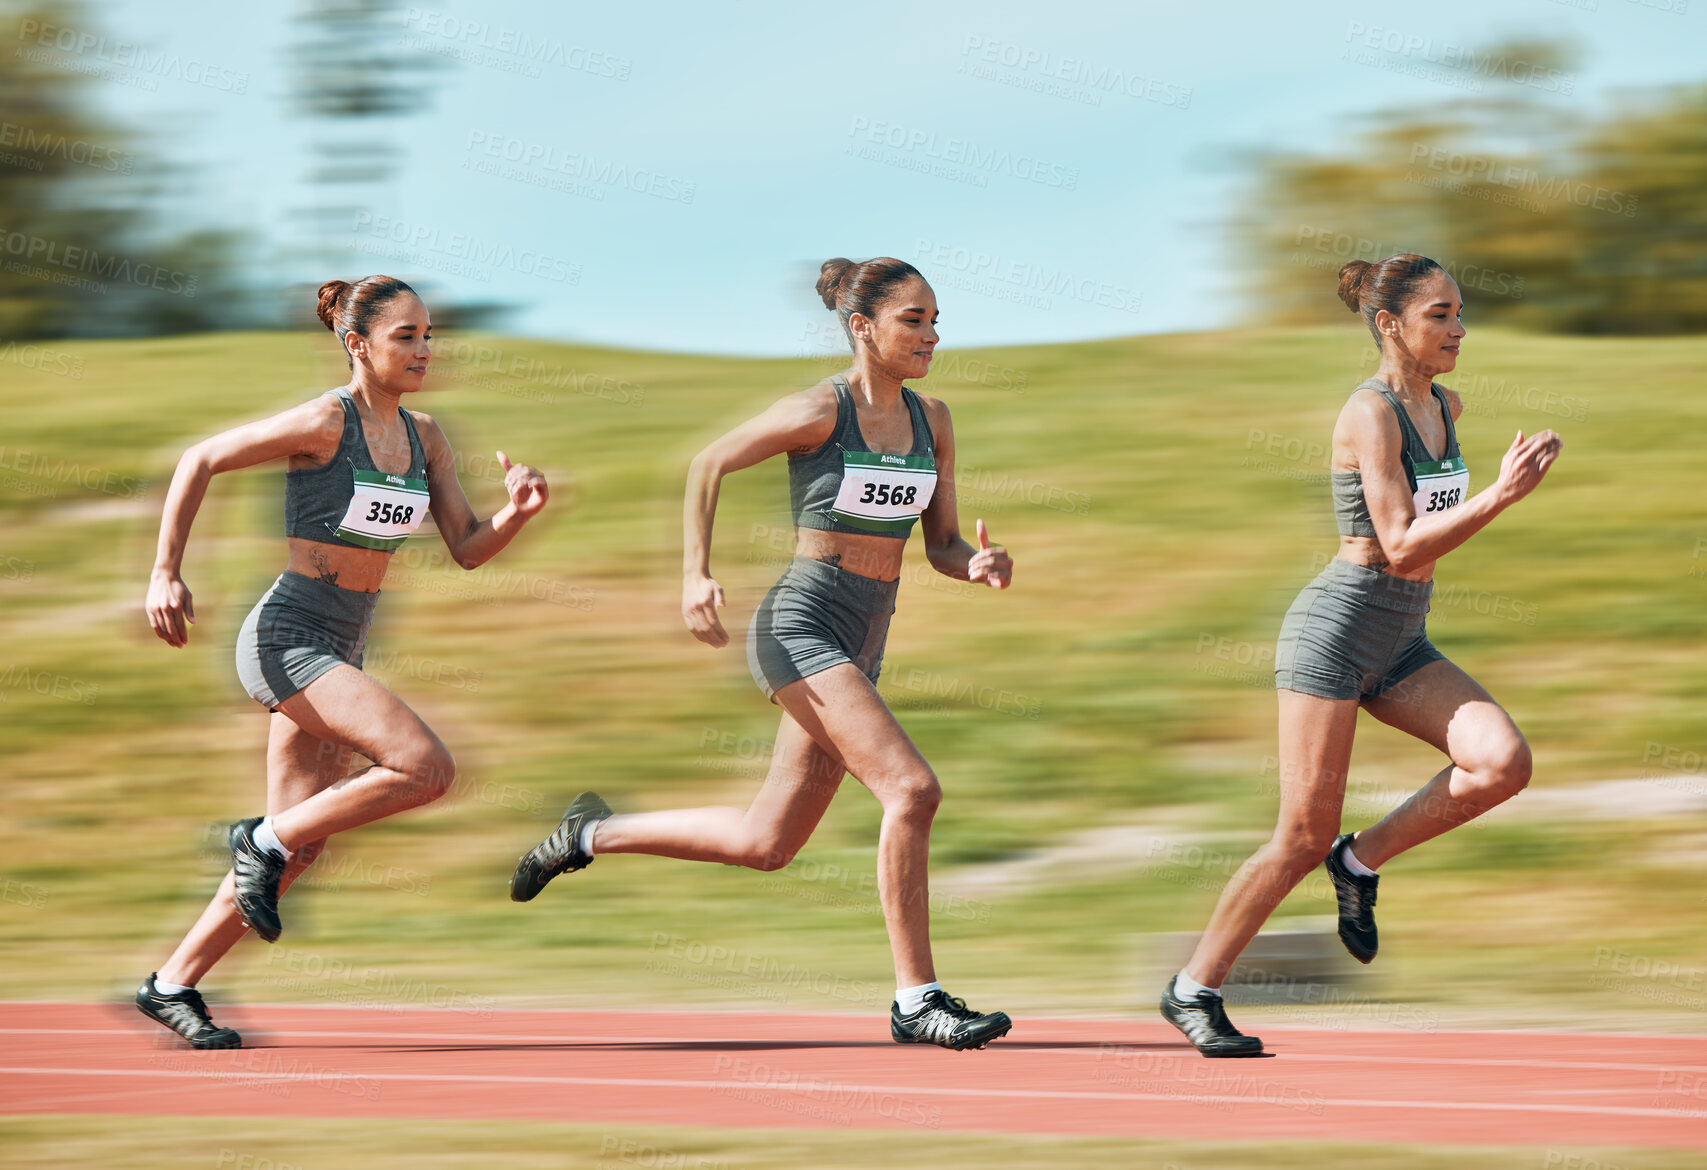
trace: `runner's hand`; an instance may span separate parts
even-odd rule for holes
[[[1005,589],[1011,581],[1013,564],[1004,547],[990,545],[986,524],[979,518],[976,522],[976,532],[980,548],[969,560],[967,568],[969,581],[976,583],[982,581],[997,589]]]
[[[151,627],[158,637],[169,645],[180,648],[187,644],[188,635],[187,624],[195,624],[192,595],[177,573],[157,569],[151,576],[145,602],[145,611]]]
[[[512,465],[506,454],[501,450],[496,452],[500,464],[505,472],[505,485],[517,514],[525,520],[536,514],[544,507],[549,495],[549,489],[544,476],[537,469],[525,464]]]
[[[1520,429],[1502,460],[1498,483],[1503,487],[1508,505],[1522,499],[1537,487],[1562,450],[1562,438],[1549,428],[1526,439]]]
[[[724,648],[730,639],[715,610],[726,605],[722,588],[710,577],[695,575],[684,581],[682,615],[685,623],[695,638],[716,648]]]

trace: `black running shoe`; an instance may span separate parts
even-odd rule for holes
[[[1342,859],[1342,853],[1350,848],[1354,834],[1341,834],[1335,841],[1325,861],[1325,865],[1334,887],[1338,904],[1338,933],[1348,952],[1360,962],[1367,964],[1376,956],[1378,948],[1377,928],[1372,914],[1377,898],[1378,876],[1365,876],[1352,873]]]
[[[510,883],[510,898],[517,902],[529,902],[558,874],[580,870],[591,864],[595,857],[580,850],[579,840],[586,822],[606,819],[613,814],[609,807],[596,793],[584,792],[573,798],[556,830],[537,846],[520,858]]]
[[[1222,997],[1205,990],[1189,1001],[1178,998],[1175,993],[1175,980],[1170,982],[1160,1002],[1161,1015],[1183,1033],[1203,1056],[1213,1058],[1258,1056],[1263,1051],[1261,1038],[1240,1033],[1228,1019]]]
[[[282,926],[278,912],[279,885],[289,862],[256,843],[253,833],[263,818],[256,817],[237,822],[228,830],[228,843],[232,855],[235,889],[235,903],[242,920],[267,942],[274,942],[280,937]]]
[[[241,1048],[241,1037],[235,1030],[213,1025],[204,1001],[194,987],[179,993],[168,995],[156,989],[156,973],[151,973],[137,992],[135,1003],[141,1012],[176,1033],[196,1049]]]
[[[982,1013],[969,1009],[963,1000],[949,996],[939,988],[926,993],[921,1009],[911,1015],[901,1015],[898,1003],[892,1003],[891,1028],[893,1041],[900,1043],[931,1043],[956,1051],[983,1047],[989,1042],[1007,1034],[1012,1028],[1012,1021],[1004,1012]]]

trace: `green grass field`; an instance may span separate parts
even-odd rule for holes
[[[1151,1011],[1150,934],[1198,929],[1233,861],[1268,833],[1274,812],[1272,649],[1282,612],[1335,545],[1323,454],[1339,403],[1374,366],[1367,339],[1352,329],[1154,337],[944,354],[925,388],[955,411],[962,526],[981,515],[1016,559],[1015,587],[1003,595],[931,576],[914,542],[881,685],[948,792],[933,838],[936,886],[980,892],[945,898],[934,925],[944,982],[975,1005],[1063,1015]],[[312,882],[285,902],[287,936],[274,949],[247,943],[203,985],[216,1000],[350,1002],[372,997],[357,980],[314,978],[330,962],[469,999],[536,1004],[781,1004],[801,1010],[883,1011],[892,984],[872,883],[877,805],[850,780],[806,852],[780,875],[641,858],[608,859],[525,907],[505,900],[509,869],[583,786],[629,809],[746,802],[762,775],[777,716],[749,680],[740,644],[718,653],[692,641],[679,622],[680,492],[687,459],[712,436],[840,363],[659,355],[479,337],[446,339],[420,405],[445,422],[479,511],[502,501],[493,448],[546,469],[554,503],[502,557],[472,574],[453,568],[429,533],[399,553],[369,648],[369,668],[425,715],[459,757],[455,798],[336,841]],[[1475,490],[1489,482],[1514,431],[1554,426],[1567,437],[1563,458],[1539,491],[1442,564],[1430,630],[1437,644],[1502,699],[1535,748],[1534,813],[1456,832],[1383,870],[1383,951],[1364,1005],[1419,1004],[1435,1022],[1703,1031],[1697,874],[1707,832],[1663,802],[1701,798],[1707,526],[1698,498],[1707,339],[1585,340],[1476,331],[1454,383],[1468,404],[1459,427]],[[329,337],[268,334],[61,344],[64,361],[0,352],[0,744],[10,773],[0,835],[0,934],[9,997],[120,997],[164,958],[223,870],[216,827],[262,807],[265,718],[237,684],[231,653],[239,623],[283,563],[281,469],[222,477],[202,510],[184,567],[200,621],[183,652],[154,640],[140,611],[165,483],[182,448],[215,430],[286,407],[344,379]],[[712,561],[736,635],[792,547],[780,459],[726,482]],[[1120,823],[1168,830],[1210,851],[1045,868],[1046,880],[1003,881],[1000,867]],[[840,997],[659,961],[694,940],[848,977]],[[1356,794],[1414,788],[1439,766],[1432,751],[1366,719],[1351,774]],[[1279,922],[1328,912],[1319,887],[1284,903]],[[1351,805],[1348,825],[1373,820],[1379,799]],[[1662,962],[1697,973],[1694,983],[1650,974]],[[1644,780],[1598,798],[1590,783]]]

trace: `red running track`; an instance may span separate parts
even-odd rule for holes
[[[245,1033],[247,1049],[193,1052],[126,1006],[3,1002],[0,1006],[0,1112],[329,1117],[518,1119],[605,1124],[954,1130],[1220,1140],[1261,1138],[1466,1144],[1611,1145],[1707,1148],[1707,1037],[1500,1032],[1436,1032],[1263,1029],[1272,1058],[1205,1061],[1162,1021],[1021,1018],[1010,1035],[981,1051],[961,1053],[891,1043],[884,1017],[715,1013],[480,1011],[283,1006],[216,1009],[216,1019]]]

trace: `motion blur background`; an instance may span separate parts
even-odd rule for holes
[[[1370,337],[1333,296],[1339,264],[1414,249],[1452,271],[1467,300],[1460,435],[1478,487],[1518,429],[1558,428],[1566,454],[1539,491],[1442,564],[1430,627],[1437,644],[1502,699],[1535,747],[1536,780],[1511,806],[1386,867],[1377,967],[1236,991],[1241,1020],[1425,1029],[1490,1026],[1704,1031],[1702,598],[1707,585],[1700,448],[1707,273],[1707,11],[1684,0],[1503,0],[1376,12],[1355,4],[745,7],[301,0],[265,6],[121,0],[0,6],[0,635],[0,936],[8,998],[125,998],[189,925],[223,870],[223,825],[261,805],[265,716],[240,690],[230,659],[238,625],[282,563],[280,468],[223,476],[200,513],[183,570],[200,620],[182,653],[153,640],[140,610],[166,481],[189,443],[342,383],[343,355],[311,314],[320,281],[389,272],[421,289],[438,327],[424,407],[445,422],[477,510],[503,501],[494,448],[546,469],[554,502],[497,562],[463,574],[428,530],[396,556],[367,664],[439,729],[462,767],[451,799],[340,839],[290,897],[279,945],[243,944],[202,986],[215,1003],[690,1005],[883,1013],[891,981],[873,874],[876,804],[850,781],[807,851],[779,874],[612,858],[522,908],[504,900],[510,865],[583,786],[628,809],[746,801],[765,772],[776,716],[748,680],[742,654],[695,644],[678,617],[680,493],[686,460],[721,430],[848,362],[841,330],[810,293],[823,258],[893,254],[918,265],[939,294],[943,344],[924,389],[955,410],[962,523],[981,515],[1017,560],[1015,588],[1001,596],[934,576],[912,550],[881,688],[945,782],[932,875],[940,970],[954,993],[1015,1014],[1149,1013],[1172,956],[1275,814],[1273,639],[1289,599],[1334,551],[1326,441],[1343,396],[1377,365]],[[727,483],[712,557],[736,634],[793,547],[780,460]],[[1347,826],[1365,825],[1440,766],[1432,752],[1366,720],[1348,784]],[[75,1135],[0,1122],[11,1151],[76,1164],[180,1141],[171,1124],[88,1120]],[[385,1131],[402,1155],[495,1141],[477,1122]],[[1333,901],[1319,880],[1281,906],[1274,929],[1319,935]],[[1178,1156],[1189,1165],[1285,1165],[1309,1152],[1199,1149]],[[826,1140],[814,1157],[880,1164],[884,1150]],[[315,1136],[277,1127],[278,1148],[310,1162]],[[541,1127],[525,1140],[551,1149],[576,1135]],[[1391,1165],[1460,1164],[1412,1149]]]

